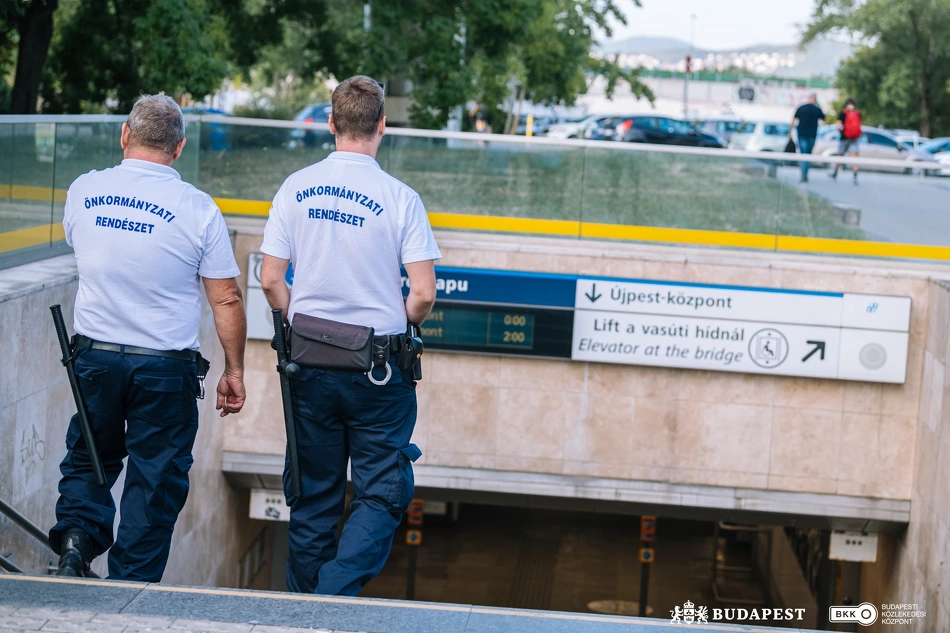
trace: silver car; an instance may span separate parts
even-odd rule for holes
[[[914,161],[935,162],[932,154],[913,149],[912,144],[898,140],[894,134],[887,130],[880,128],[864,126],[858,144],[858,156],[866,158],[875,158],[908,161]],[[835,130],[819,136],[812,154],[830,156],[837,155],[840,138],[840,133]],[[904,173],[910,173],[914,170],[910,167],[905,168],[889,167],[861,167],[865,170]],[[932,170],[924,170],[920,173],[928,173]]]

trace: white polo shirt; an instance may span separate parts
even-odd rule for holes
[[[239,274],[225,223],[212,198],[184,181],[174,168],[147,161],[126,159],[117,167],[85,174],[76,179],[68,190],[63,221],[67,243],[74,248],[79,274],[79,287],[75,307],[74,330],[95,340],[162,350],[197,349],[201,308],[200,277],[216,279],[233,278]]]
[[[291,261],[295,270],[288,316],[291,320],[297,312],[346,323],[373,327],[377,336],[405,332],[407,320],[401,286],[400,265],[441,258],[421,198],[411,188],[384,172],[373,158],[363,154],[336,151],[324,160],[292,174],[276,194],[265,228],[262,253]]]

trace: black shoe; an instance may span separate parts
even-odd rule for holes
[[[82,530],[72,529],[65,532],[62,538],[61,553],[58,568],[54,575],[66,577],[87,577],[90,571],[89,538]]]
[[[809,183],[807,182],[809,182],[807,177],[802,177],[801,179],[800,177],[799,184]]]
[[[829,173],[829,177],[834,180],[838,179],[837,178],[837,173],[836,171],[834,172]]]

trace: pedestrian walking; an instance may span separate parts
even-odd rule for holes
[[[235,278],[239,275],[224,219],[210,196],[183,181],[172,165],[185,147],[185,124],[180,108],[170,97],[161,94],[140,97],[122,127],[120,143],[125,157],[119,166],[79,176],[68,189],[63,221],[66,242],[74,248],[79,277],[74,316],[73,366],[108,485],[98,485],[77,416],[73,416],[68,429],[56,513],[58,521],[49,533],[51,548],[60,555],[58,576],[88,576],[90,562],[108,549],[109,578],[157,583],[164,573],[175,523],[187,499],[193,446],[198,428],[197,398],[202,398],[208,365],[197,350],[203,281],[225,357],[225,367],[217,388],[217,407],[223,416],[241,411],[245,400],[243,368],[246,327],[243,299]],[[121,502],[121,519],[115,537],[113,531],[116,509],[111,490],[129,457]]]
[[[416,381],[419,357],[403,352],[412,342],[411,330],[425,320],[436,298],[434,260],[441,258],[421,198],[411,188],[382,171],[375,158],[385,132],[384,93],[379,83],[363,75],[344,80],[334,89],[329,127],[336,138],[336,150],[328,157],[289,176],[275,196],[263,238],[262,286],[272,308],[282,310],[291,327],[290,354],[301,369],[289,381],[299,458],[301,495],[294,496],[290,467],[285,467],[284,486],[290,511],[287,583],[291,591],[354,596],[381,570],[389,554],[394,533],[414,494],[412,464],[422,453],[410,440],[416,420]],[[338,542],[336,529],[344,513],[348,462],[355,496]],[[290,290],[283,279],[292,261],[295,277]],[[404,301],[401,266],[408,277],[409,295]]]
[[[797,127],[798,147],[801,154],[811,154],[815,145],[819,123],[825,119],[825,115],[817,103],[817,94],[813,93],[808,96],[808,102],[797,108],[789,131],[789,140],[793,139],[792,129]],[[799,162],[801,176],[800,183],[807,183],[810,163],[804,160]]]

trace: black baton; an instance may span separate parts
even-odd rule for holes
[[[280,376],[280,381],[286,433],[287,439],[287,450],[290,472],[292,497],[298,499],[302,496],[302,488],[295,423],[293,413],[290,385],[290,378],[298,374],[300,369],[298,365],[289,361],[287,343],[282,310],[273,308],[272,313],[275,331],[274,344],[278,359],[277,370]]]
[[[59,341],[63,357],[61,362],[65,367],[77,409],[77,413],[82,437],[83,437],[95,476],[97,485],[104,487],[108,484],[96,446],[84,400],[75,375],[74,366],[74,358],[69,340],[60,305],[58,304],[50,307],[54,324]]]

